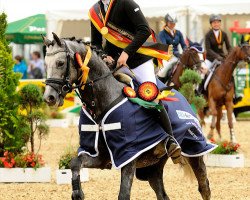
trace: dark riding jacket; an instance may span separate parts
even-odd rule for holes
[[[229,42],[229,40],[227,35],[224,31],[220,32],[222,33],[222,37],[221,42],[222,43],[218,44],[213,31],[212,29],[206,34],[205,38],[205,42],[206,54],[208,60],[212,62],[216,59],[222,61],[226,56],[226,55],[223,49],[223,44],[225,43],[227,51],[228,52],[230,52],[232,47],[231,46]]]
[[[187,47],[184,40],[182,33],[178,30],[176,30],[175,35],[174,33],[174,37],[171,33],[167,32],[165,29],[163,30],[159,33],[159,37],[160,41],[164,44],[171,45],[173,45],[173,54],[177,57],[181,56],[180,55],[178,48],[179,43],[184,51],[186,47]]]
[[[145,18],[138,5],[132,0],[115,0],[112,7],[108,20],[108,22],[123,30],[125,30],[129,33],[131,33],[134,37],[133,41],[124,49],[119,48],[111,43],[107,41],[103,48],[102,43],[103,45],[103,38],[101,34],[95,27],[91,22],[91,44],[95,46],[100,49],[103,49],[107,55],[111,56],[114,60],[118,60],[119,56],[124,50],[129,56],[127,63],[130,68],[135,68],[142,64],[151,59],[151,57],[136,53],[136,52],[143,44],[148,38],[151,34],[151,31],[147,22]],[[104,4],[100,1],[96,3],[99,4],[102,12],[105,17]]]

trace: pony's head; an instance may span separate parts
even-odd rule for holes
[[[237,51],[237,55],[238,59],[246,62],[250,63],[250,39],[247,41],[244,40],[244,36],[242,34],[241,41],[238,46]]]
[[[47,76],[45,92],[43,97],[47,104],[51,106],[54,105],[59,106],[63,106],[64,99],[67,93],[71,91],[74,84],[78,84],[77,78],[79,74],[79,68],[76,64],[75,59],[75,52],[79,52],[83,57],[86,53],[85,45],[81,45],[81,49],[79,46],[72,43],[78,43],[73,39],[61,39],[53,32],[53,41],[49,40],[43,36],[44,43],[46,46],[46,52],[45,61]]]
[[[187,68],[196,70],[201,71],[202,71],[203,68],[207,68],[205,64],[206,55],[203,47],[202,46],[202,40],[200,43],[196,42],[192,42],[188,37],[187,39],[188,43],[188,47],[183,53],[182,61],[181,62],[185,64],[186,63],[187,63],[186,66]]]

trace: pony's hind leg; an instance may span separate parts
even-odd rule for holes
[[[119,193],[118,200],[130,200],[131,189],[135,172],[136,170],[136,160],[134,160],[132,161],[123,167],[122,166],[121,173],[121,180],[120,189]]]
[[[207,177],[206,167],[204,162],[203,160],[203,156],[199,156],[201,157],[197,157],[187,158],[187,159],[195,175],[199,185],[198,189],[203,199],[204,200],[210,200],[211,196],[211,193],[209,185],[209,181]]]
[[[157,200],[170,200],[167,194],[166,193],[164,186],[163,179],[163,171],[165,164],[167,160],[167,157],[163,157],[160,162],[152,166],[147,167],[151,170],[148,170],[148,180],[151,187],[154,190],[157,197]]]
[[[84,198],[84,194],[82,190],[80,178],[80,169],[84,167],[87,168],[108,168],[112,167],[108,164],[108,160],[106,163],[104,160],[105,159],[99,159],[101,158],[100,156],[96,157],[91,157],[86,154],[82,154],[77,157],[73,158],[71,161],[72,182],[72,200],[83,200]]]

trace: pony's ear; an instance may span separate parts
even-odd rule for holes
[[[188,43],[189,48],[190,47],[194,44],[193,43],[188,37],[186,39]]]
[[[55,40],[58,45],[58,46],[62,46],[62,44],[58,36],[53,32],[52,32],[54,40]]]
[[[240,40],[239,46],[243,45],[245,43],[244,39],[244,35],[241,36],[241,42]]]
[[[204,38],[203,37],[199,43],[201,47],[204,41]]]
[[[44,45],[48,47],[50,44],[51,46],[51,41],[48,39],[42,34],[41,34],[44,44]]]

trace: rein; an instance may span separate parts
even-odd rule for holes
[[[182,59],[179,59],[179,63],[181,63],[184,67],[185,69],[186,67],[191,69],[191,68],[195,70],[198,70],[200,68],[199,65],[200,64],[206,61],[202,60],[200,60],[197,62],[195,61],[193,56],[191,55],[188,56],[187,64],[185,64],[180,60]],[[190,58],[191,56],[191,58],[194,63],[193,65],[188,65],[188,63]],[[191,50],[189,47],[187,50]],[[197,51],[196,51],[197,53],[199,52]]]

